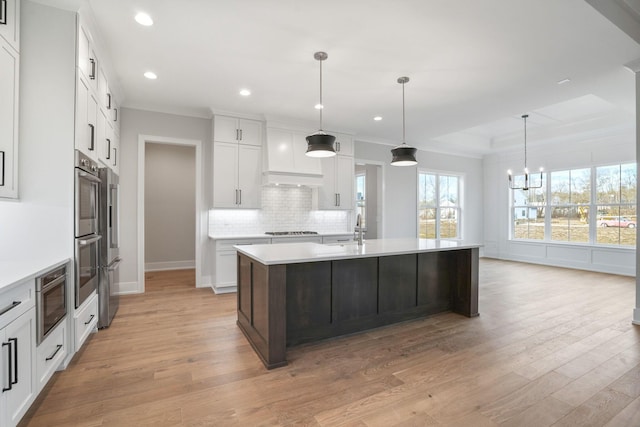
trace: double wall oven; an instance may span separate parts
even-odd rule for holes
[[[75,307],[78,308],[97,288],[99,282],[100,272],[99,248],[101,236],[99,232],[99,190],[101,181],[98,175],[98,164],[76,149],[75,156]]]

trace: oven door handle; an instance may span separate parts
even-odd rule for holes
[[[118,257],[113,261],[106,267],[108,271],[115,271],[118,267],[122,259]]]
[[[87,245],[95,242],[101,239],[103,237],[100,235],[99,235],[86,239],[80,239],[78,240],[78,244],[82,246],[86,246]]]
[[[49,282],[40,288],[40,289],[36,288],[36,291],[45,292],[56,286],[60,283],[66,280],[66,274],[61,275],[61,276],[50,282]]]
[[[80,170],[79,170],[78,174],[80,175],[78,176],[94,182],[99,183],[101,182],[101,179],[87,172]]]

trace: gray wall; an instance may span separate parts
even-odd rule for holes
[[[34,261],[34,267],[73,257],[73,218],[74,164],[75,46],[75,14],[23,0],[22,5],[21,38],[19,150],[19,200],[0,200],[0,260]]]
[[[381,200],[381,197],[379,197],[378,190],[382,191],[382,186],[378,187],[378,179],[381,179],[377,171],[382,167],[378,165],[366,164],[362,165],[356,164],[355,169],[356,174],[363,172],[365,173],[366,209],[366,226],[367,230],[366,234],[366,238],[373,239],[379,238],[378,233],[378,220],[381,214],[381,210],[379,204]]]
[[[483,200],[482,196],[483,186],[483,163],[482,159],[450,155],[419,150],[417,154],[418,167],[399,167],[390,166],[391,154],[389,150],[393,147],[359,141],[355,143],[355,158],[364,161],[370,160],[383,163],[384,213],[384,238],[417,237],[417,180],[418,168],[422,168],[433,171],[458,173],[464,175],[464,189],[462,197],[463,221],[462,236],[465,240],[479,243],[483,242]]]
[[[145,271],[180,268],[193,268],[195,264],[195,229],[196,225],[195,198],[196,193],[195,176],[195,147],[163,144],[146,143],[145,151]]]
[[[211,189],[212,176],[210,163],[211,153],[211,120],[207,119],[182,116],[127,108],[121,110],[122,116],[120,142],[122,155],[120,172],[121,198],[121,242],[120,255],[123,259],[120,272],[120,291],[125,292],[138,292],[142,290],[142,284],[138,283],[137,202],[138,198],[137,187],[138,163],[138,135],[147,135],[187,139],[201,140],[203,149],[202,155],[203,177],[201,222],[203,229],[203,250],[201,254],[203,269],[202,273],[204,284],[210,284],[209,257],[209,246],[206,239],[207,227],[207,214],[211,201]]]

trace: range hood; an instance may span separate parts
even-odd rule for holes
[[[323,178],[320,158],[309,157],[305,155],[307,146],[306,139],[307,134],[300,131],[278,128],[267,127],[267,139],[263,169],[263,185],[272,185],[276,184],[289,185],[300,185],[316,187],[323,185]]]

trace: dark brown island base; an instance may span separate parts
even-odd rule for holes
[[[367,241],[363,244],[325,245],[314,243],[294,243],[274,245],[237,246],[238,256],[238,288],[237,323],[264,364],[269,369],[287,365],[286,348],[292,346],[365,330],[443,312],[450,311],[469,317],[478,316],[478,273],[479,245],[458,242],[423,239],[382,239]]]

